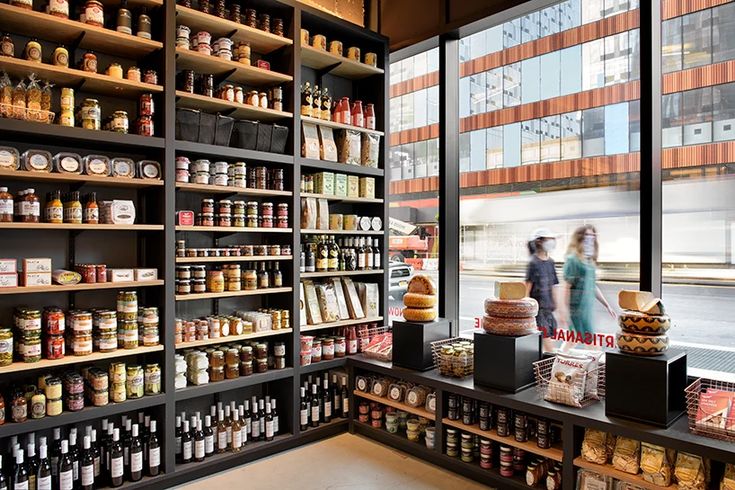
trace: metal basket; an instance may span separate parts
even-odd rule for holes
[[[728,422],[727,418],[729,414],[724,414],[725,420],[720,422],[712,420],[708,417],[716,414],[708,413],[705,409],[700,409],[700,398],[701,394],[709,390],[717,390],[731,392],[735,392],[735,383],[719,381],[704,378],[700,378],[695,381],[685,389],[689,427],[691,432],[712,438],[733,442],[735,442],[735,428],[727,428]],[[697,423],[697,418],[704,419]]]
[[[441,375],[451,377],[462,378],[468,376],[473,375],[474,371],[474,357],[473,353],[469,353],[469,355],[461,357],[454,356],[448,357],[442,356],[441,352],[444,345],[451,345],[458,342],[468,342],[473,344],[473,340],[461,337],[456,337],[448,339],[432,342],[431,347],[434,364],[434,366],[438,368]]]
[[[4,104],[0,103],[0,117],[5,118],[17,119],[21,120],[39,122],[46,124],[50,124],[53,123],[55,116],[55,112],[36,109],[32,109],[15,107],[9,104]]]
[[[374,359],[382,361],[389,362],[392,360],[392,347],[389,352],[380,353],[367,350],[366,349],[372,341],[376,335],[390,334],[391,347],[392,345],[392,330],[390,326],[384,326],[365,330],[360,333],[358,331],[358,350],[363,353],[366,358]]]
[[[556,356],[533,363],[536,380],[536,387],[540,398],[549,401],[577,407],[586,407],[605,397],[605,364],[601,363],[598,368],[588,371],[586,376],[575,379],[570,383],[560,383],[551,379],[552,369]],[[590,388],[589,383],[594,383],[595,376],[597,385],[597,397]],[[573,396],[574,392],[580,394],[577,404]]]

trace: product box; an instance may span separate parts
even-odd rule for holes
[[[379,293],[378,284],[374,283],[357,283],[358,291],[360,296],[360,300],[364,313],[367,318],[374,318],[379,316]]]
[[[50,273],[52,272],[52,262],[51,258],[24,258],[22,264],[22,271],[29,273],[35,273],[39,272]]]
[[[312,159],[320,159],[320,149],[318,133],[316,125],[310,123],[302,122],[302,157]]]
[[[347,197],[347,174],[335,174],[335,196],[340,197]]]
[[[359,180],[359,196],[365,198],[375,198],[375,178],[371,177],[361,177]]]
[[[106,224],[135,224],[136,212],[134,203],[130,200],[113,200],[111,201],[102,201],[100,204],[100,222]]]
[[[359,197],[359,177],[357,176],[349,175],[347,178],[347,197]]]
[[[320,145],[320,159],[326,161],[337,162],[337,149],[332,128],[319,125],[318,129]]]
[[[330,323],[340,320],[338,304],[335,292],[329,284],[316,284],[315,286],[318,300],[323,321]]]
[[[300,282],[300,300],[299,307],[300,313],[299,318],[300,322],[300,326],[307,326],[307,319],[305,303],[305,297],[304,284]]]
[[[342,281],[344,289],[344,293],[347,299],[347,303],[351,319],[360,319],[365,317],[365,315],[361,304],[359,295],[354,283],[349,277],[343,277]]]
[[[17,273],[17,259],[0,259],[0,274],[5,273]]]
[[[305,301],[307,316],[307,322],[311,325],[321,324],[323,322],[319,305],[319,301],[317,295],[314,283],[310,280],[304,280],[303,285],[305,293]]]
[[[334,195],[335,191],[335,177],[334,173],[330,172],[321,172],[314,175],[314,192],[318,194],[329,195]]]
[[[335,292],[337,300],[337,305],[339,310],[339,314],[341,319],[350,319],[349,311],[347,306],[347,302],[342,284],[339,278],[333,277],[331,280],[334,287]]]
[[[108,282],[132,282],[135,280],[135,276],[134,269],[107,269],[107,278]]]
[[[134,271],[134,280],[138,282],[143,281],[153,281],[158,280],[157,269],[153,268],[135,268]]]
[[[25,287],[46,286],[50,286],[52,283],[52,276],[51,272],[23,272],[20,277],[21,285]]]
[[[194,212],[190,210],[181,210],[176,212],[176,226],[194,226]]]
[[[18,274],[14,272],[12,273],[0,273],[0,288],[11,288],[18,287]]]

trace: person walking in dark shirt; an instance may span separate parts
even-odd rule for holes
[[[537,301],[539,305],[539,311],[536,319],[537,325],[544,335],[544,351],[551,351],[554,343],[549,339],[555,336],[557,324],[554,313],[557,303],[555,297],[555,287],[559,282],[556,272],[554,260],[549,255],[555,249],[557,235],[547,228],[540,228],[535,230],[528,244],[529,250],[532,254],[527,267],[526,278],[527,295]]]

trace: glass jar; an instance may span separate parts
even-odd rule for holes
[[[211,368],[210,366],[209,375],[210,382],[214,382],[223,381],[225,378],[225,374],[224,369],[223,367],[217,368]]]
[[[46,416],[60,416],[63,410],[62,400],[61,398],[51,399],[47,397],[46,406]]]
[[[2,328],[0,331],[0,366],[6,366],[11,364],[13,359],[13,334],[11,329],[6,328]]]
[[[12,395],[12,402],[11,407],[12,418],[13,422],[19,423],[26,422],[28,413],[27,402],[23,392],[19,390]]]
[[[335,356],[334,339],[330,338],[324,338],[322,341],[322,360],[333,360]]]
[[[134,365],[126,367],[126,395],[127,399],[132,399],[144,397],[144,390],[145,386],[144,381],[144,373],[143,368],[139,365]]]
[[[126,111],[115,111],[113,114],[112,123],[110,129],[114,132],[125,134],[127,134],[129,130],[129,122],[128,115]]]
[[[99,103],[97,99],[86,98],[81,109],[81,116],[82,126],[84,129],[97,130],[101,130],[101,111]]]
[[[144,373],[144,391],[146,396],[155,395],[161,393],[161,371],[159,365],[156,363],[146,365]]]
[[[133,81],[136,82],[141,82],[141,72],[139,68],[135,66],[132,66],[128,68],[126,76],[127,80]]]
[[[84,393],[78,394],[71,394],[67,395],[65,399],[66,403],[66,409],[69,411],[74,412],[83,410],[84,406]]]
[[[104,15],[103,6],[101,2],[97,0],[87,0],[84,7],[84,23],[92,25],[99,27],[104,27]]]
[[[107,69],[107,75],[113,78],[119,79],[123,79],[123,70],[122,66],[118,63],[111,63]]]
[[[227,364],[225,370],[225,375],[226,379],[234,379],[239,377],[240,376],[240,372],[239,363],[237,363],[233,365]]]

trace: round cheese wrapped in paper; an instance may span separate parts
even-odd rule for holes
[[[617,334],[617,345],[621,352],[637,355],[648,356],[654,356],[663,354],[669,348],[669,339],[667,335],[660,335],[656,336],[646,335],[642,335],[619,331]]]
[[[485,300],[485,313],[490,316],[504,318],[528,318],[535,317],[538,313],[538,304],[536,300],[532,298],[526,298],[515,300],[502,300],[494,298],[489,298]]]
[[[406,321],[421,322],[427,322],[435,320],[437,315],[437,312],[435,308],[411,308],[407,307],[403,309],[403,317]]]
[[[667,315],[652,315],[635,311],[625,310],[618,316],[619,324],[623,331],[629,333],[647,335],[663,335],[670,329],[670,317]]]
[[[428,294],[412,293],[409,292],[404,295],[403,300],[405,306],[412,308],[432,308],[436,306],[437,300],[437,296]]]
[[[525,318],[507,318],[484,315],[482,321],[482,325],[485,331],[498,335],[515,336],[527,335],[537,331],[537,329],[535,317]]]

